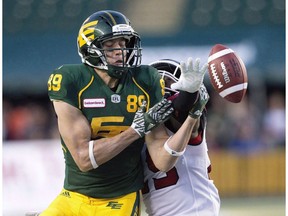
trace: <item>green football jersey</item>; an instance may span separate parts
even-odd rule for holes
[[[131,125],[136,111],[143,100],[147,100],[147,105],[150,107],[161,100],[164,92],[163,87],[163,80],[161,80],[157,70],[149,66],[142,66],[131,69],[120,80],[117,88],[114,92],[105,84],[92,67],[84,64],[78,64],[76,65],[64,65],[54,71],[51,75],[48,81],[48,94],[51,100],[60,100],[70,104],[80,110],[87,119],[91,126],[92,135],[91,139],[98,139],[104,137],[111,137],[121,133]],[[95,169],[88,172],[81,172],[77,166],[63,140],[61,138],[65,160],[65,175],[64,188],[73,191],[97,198],[114,197],[133,192],[141,189],[143,181],[143,173],[141,159],[141,151],[145,140],[142,138],[131,144],[114,158]]]

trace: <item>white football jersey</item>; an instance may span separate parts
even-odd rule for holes
[[[143,199],[146,209],[146,213],[150,216],[218,216],[220,208],[220,200],[217,188],[209,178],[207,169],[210,167],[210,160],[208,155],[208,151],[204,132],[204,134],[201,144],[197,145],[188,145],[184,154],[180,156],[174,168],[173,168],[167,173],[158,171],[152,162],[152,161],[146,149],[143,149],[143,158],[145,182],[145,186],[142,191],[143,195]]]

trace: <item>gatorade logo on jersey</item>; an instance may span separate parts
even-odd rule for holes
[[[85,108],[101,108],[106,106],[106,102],[104,98],[93,98],[89,99],[84,99],[83,103]]]
[[[111,96],[111,102],[114,103],[120,103],[121,99],[120,95],[114,94],[112,95]]]

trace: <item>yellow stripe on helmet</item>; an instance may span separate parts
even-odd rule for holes
[[[81,27],[79,31],[78,38],[79,47],[81,47],[86,44],[86,42],[82,36],[81,37],[82,33],[89,39],[92,40],[94,40],[95,37],[94,34],[91,34],[92,33],[94,32],[94,29],[88,27],[94,26],[93,27],[97,25],[98,21],[98,20],[90,22],[89,22],[85,24]],[[90,34],[92,35],[88,36],[86,35]]]

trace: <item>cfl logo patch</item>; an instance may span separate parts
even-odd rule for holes
[[[120,103],[121,99],[120,95],[114,94],[112,95],[111,96],[111,102],[114,103]]]

